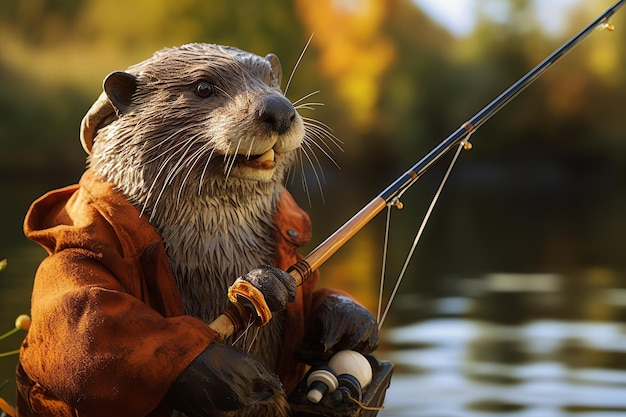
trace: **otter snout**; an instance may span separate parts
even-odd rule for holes
[[[287,132],[296,118],[296,111],[292,103],[283,96],[279,95],[270,95],[262,98],[259,102],[255,115],[256,119],[272,131],[280,135],[281,135]]]

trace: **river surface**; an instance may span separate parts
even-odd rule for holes
[[[626,415],[626,334],[624,325],[617,321],[584,321],[540,318],[513,325],[497,323],[454,314],[443,317],[434,317],[412,324],[395,327],[385,332],[386,351],[379,355],[395,363],[396,370],[386,397],[385,408],[378,416],[478,417],[495,416],[527,417],[609,417]],[[610,291],[606,295],[607,305],[624,294]],[[440,301],[465,305],[471,300],[457,298]],[[518,297],[534,297],[533,293]]]

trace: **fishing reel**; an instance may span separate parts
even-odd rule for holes
[[[289,401],[293,415],[299,417],[337,416],[352,417],[374,417],[382,407],[386,391],[389,386],[393,367],[390,362],[378,360],[373,354],[364,355],[351,350],[344,350],[336,353],[326,365],[310,369],[296,389],[289,398]]]
[[[309,388],[307,395],[307,399],[313,403],[319,403],[325,394],[329,395],[332,402],[338,404],[347,398],[353,398],[360,402],[362,398],[362,390],[366,388],[370,383],[372,379],[372,369],[370,364],[365,357],[357,352],[350,350],[345,350],[337,353],[332,357],[327,366],[320,367],[314,370],[309,375],[307,379],[307,384]]]

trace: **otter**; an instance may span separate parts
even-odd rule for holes
[[[292,278],[282,270],[297,258],[296,249],[310,238],[309,217],[296,206],[283,183],[305,140],[314,134],[281,90],[282,67],[274,53],[263,57],[232,47],[198,43],[160,50],[150,58],[123,71],[113,72],[104,79],[103,92],[81,122],[80,140],[88,155],[88,168],[80,184],[50,193],[33,204],[25,222],[26,235],[44,246],[50,254],[37,272],[32,301],[33,326],[22,348],[18,373],[20,415],[40,415],[37,408],[61,415],[105,409],[114,414],[164,416],[177,409],[187,415],[280,416],[288,413],[284,390],[294,389],[283,374],[303,375],[303,363],[323,362],[332,352],[348,348],[370,353],[377,345],[377,325],[372,315],[342,292],[314,288],[316,278],[297,290]],[[240,276],[259,288],[274,313],[272,320],[244,342],[238,339],[221,341],[208,325],[229,306],[228,287]],[[50,348],[50,337],[60,341],[57,349]],[[300,364],[295,366],[295,350]]]
[[[81,138],[84,147],[90,152],[89,165],[96,174],[115,184],[131,203],[137,206],[161,235],[182,296],[186,312],[209,323],[227,307],[228,299],[225,295],[234,278],[262,264],[271,264],[275,243],[270,238],[277,233],[273,219],[286,170],[291,166],[305,135],[303,119],[280,91],[281,65],[277,56],[271,53],[264,58],[230,47],[191,43],[179,48],[161,50],[150,59],[123,72],[113,72],[104,80],[104,90],[117,115],[128,114],[98,128],[95,138],[91,128],[101,117],[102,107],[98,102],[84,120]],[[272,369],[276,368],[280,341],[280,319],[262,328],[252,349]]]

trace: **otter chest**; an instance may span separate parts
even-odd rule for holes
[[[182,217],[176,227],[166,227],[161,232],[175,277],[182,297],[186,313],[199,318],[208,323],[214,320],[228,305],[227,291],[235,279],[262,264],[271,264],[275,251],[276,227],[273,210],[260,210],[254,211],[225,207],[218,209],[211,206],[211,210],[195,211],[193,216],[179,212]],[[282,319],[276,319],[256,333],[242,339],[240,347],[247,349],[259,356],[271,369],[275,369],[282,337]],[[256,339],[254,343],[249,343],[252,338]]]
[[[174,274],[178,283],[187,313],[208,321],[213,320],[227,305],[226,291],[235,279],[261,264],[270,264],[275,251],[275,233],[276,227],[272,209],[259,210],[243,205],[234,206],[207,204],[200,209],[196,207],[183,207],[170,217],[171,226],[162,228],[161,232]]]

